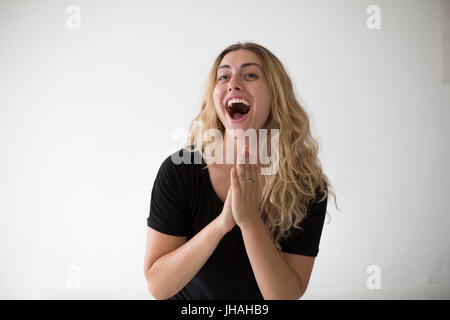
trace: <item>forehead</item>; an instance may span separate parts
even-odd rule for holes
[[[233,68],[238,68],[244,63],[256,63],[260,65],[261,67],[261,62],[258,56],[254,53],[248,50],[243,49],[239,49],[239,50],[232,51],[228,53],[223,57],[221,62],[219,66],[225,65],[229,65]]]

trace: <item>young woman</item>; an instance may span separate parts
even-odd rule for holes
[[[144,270],[150,294],[157,299],[299,299],[306,291],[319,246],[327,205],[329,183],[317,158],[318,148],[310,132],[309,118],[295,97],[291,81],[279,59],[264,47],[254,43],[237,43],[226,48],[218,56],[212,68],[200,112],[191,125],[189,146],[168,157],[161,165],[152,189]],[[263,168],[258,152],[248,145],[242,150],[237,150],[236,143],[242,137],[236,129],[261,131],[259,129],[277,130],[278,168],[268,175],[260,173]],[[193,124],[201,123],[203,131],[215,128],[223,139],[216,139],[213,153],[205,153],[212,142],[206,135],[198,134],[198,126]],[[234,159],[230,162],[207,161],[221,149],[224,159]],[[257,138],[273,145],[268,134]],[[186,159],[186,152],[190,161],[174,161],[174,159]],[[248,160],[256,154],[256,163]]]

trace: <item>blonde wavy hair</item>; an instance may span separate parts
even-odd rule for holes
[[[223,58],[229,52],[242,49],[248,50],[256,54],[262,62],[264,75],[272,94],[271,112],[263,128],[268,130],[279,129],[279,170],[273,175],[263,176],[265,180],[260,207],[261,216],[276,248],[281,251],[280,241],[289,236],[293,228],[302,229],[299,225],[307,215],[308,207],[311,201],[321,202],[327,200],[329,191],[334,197],[337,209],[336,196],[334,192],[327,190],[332,188],[326,176],[323,172],[318,157],[318,145],[311,135],[309,118],[305,111],[296,98],[290,78],[278,58],[263,46],[250,42],[238,43],[226,47],[217,57],[213,65],[206,83],[206,87],[199,112],[190,125],[188,138],[184,149],[194,152],[200,152],[204,157],[204,151],[214,142],[200,133],[200,143],[198,142],[199,132],[199,122],[202,130],[217,129],[224,135],[225,128],[216,113],[213,100],[213,91],[217,82],[217,74],[218,68]]]

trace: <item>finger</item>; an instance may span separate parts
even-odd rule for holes
[[[238,192],[240,189],[240,185],[239,180],[237,174],[236,168],[234,166],[231,170],[231,175],[230,173],[231,181],[231,185],[230,189],[232,188],[236,191]],[[234,192],[233,193],[234,195]]]
[[[257,171],[257,166],[256,164],[252,164],[251,167],[251,174],[254,181],[259,184],[258,176]]]
[[[239,154],[238,157],[238,162],[235,167],[237,175],[237,179],[238,178],[240,183],[244,183],[243,182],[245,175],[245,170],[244,165],[242,159],[243,154]]]
[[[253,149],[249,149],[248,154],[249,152],[249,163],[252,164],[257,164],[258,162],[256,149],[254,147]]]
[[[244,164],[245,162],[245,151],[243,147],[238,153],[237,156],[237,163],[240,164]]]
[[[244,164],[244,177],[254,177],[252,173],[251,164],[249,162],[249,153],[246,149],[244,152],[245,161]]]
[[[256,169],[257,176],[260,183],[261,189],[263,189],[265,184],[265,179],[264,177],[261,173],[261,167],[259,164]]]
[[[252,172],[256,186],[257,193],[261,196],[262,189],[262,185],[260,176],[258,173],[258,166],[259,165],[256,164],[252,165]]]
[[[225,207],[231,207],[231,200],[232,190],[231,185],[228,190],[226,198],[225,203],[224,202]]]
[[[248,152],[249,156],[249,160],[251,176],[255,181],[257,178],[257,165],[258,163],[257,159],[257,155],[253,148]]]

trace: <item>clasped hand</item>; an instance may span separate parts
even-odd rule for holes
[[[237,224],[241,229],[256,222],[255,221],[261,218],[259,210],[259,206],[261,199],[264,184],[264,180],[260,173],[260,167],[256,164],[250,164],[248,160],[250,153],[246,146],[238,157],[238,163],[231,168],[230,177],[231,182],[225,202],[223,210],[221,214],[222,224],[226,232],[230,230]]]

